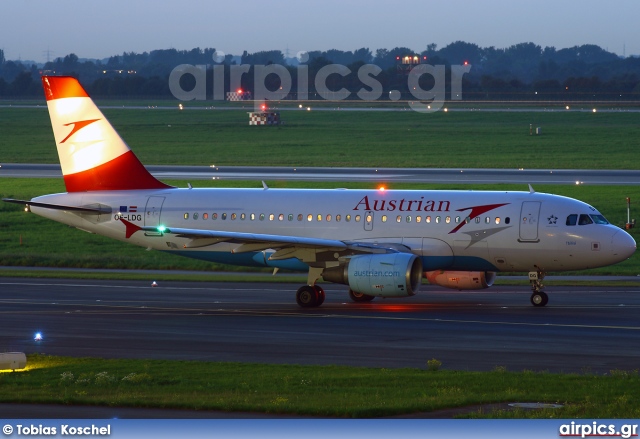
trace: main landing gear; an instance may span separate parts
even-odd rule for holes
[[[308,274],[307,285],[304,285],[297,290],[296,295],[296,301],[300,307],[306,308],[319,307],[324,301],[326,296],[324,290],[319,286],[315,284],[322,274],[323,268],[319,267],[310,267]]]
[[[548,302],[548,295],[541,290],[544,288],[542,281],[544,279],[545,275],[544,271],[537,267],[537,271],[533,272],[529,272],[529,278],[531,285],[532,290],[532,294],[530,299],[532,304],[537,307],[541,307],[545,306]]]
[[[321,305],[324,301],[326,296],[324,290],[320,286],[316,285],[311,286],[309,285],[304,285],[297,290],[296,296],[296,300],[299,306],[305,308],[317,307]]]

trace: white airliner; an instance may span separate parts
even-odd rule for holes
[[[4,200],[28,205],[31,212],[77,228],[156,250],[199,259],[237,265],[294,269],[308,272],[307,284],[297,289],[296,300],[301,307],[319,307],[326,297],[322,288],[315,282],[319,279],[348,285],[351,299],[358,302],[380,297],[414,296],[424,275],[431,283],[457,290],[489,288],[496,278],[496,272],[529,272],[532,305],[543,306],[549,301],[542,284],[545,272],[586,269],[614,264],[632,256],[637,245],[627,232],[609,223],[595,208],[576,199],[534,192],[468,191],[328,190],[272,189],[265,186],[255,189],[219,189],[175,188],[158,181],[148,172],[74,78],[46,76],[42,79],[67,192],[42,196],[29,200]]]

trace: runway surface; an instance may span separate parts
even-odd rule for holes
[[[640,170],[612,170],[530,169],[412,168],[333,168],[319,167],[315,168],[271,167],[242,167],[226,166],[222,167],[200,166],[156,166],[146,166],[155,177],[163,179],[208,180],[214,179],[227,180],[247,180],[330,181],[342,182],[353,181],[371,182],[440,183],[452,184],[456,183],[475,184],[509,183],[536,184],[561,184],[616,185],[640,185]],[[60,164],[15,164],[5,163],[0,165],[0,177],[23,178],[62,178]]]
[[[428,359],[437,358],[445,369],[484,371],[500,366],[512,371],[588,372],[604,373],[614,369],[632,370],[640,363],[640,322],[637,318],[640,307],[640,285],[628,287],[546,287],[551,301],[545,308],[535,308],[529,303],[529,287],[497,287],[479,292],[458,292],[425,285],[416,296],[404,299],[380,299],[364,304],[350,303],[344,286],[324,284],[328,299],[318,309],[300,309],[294,301],[295,284],[162,282],[158,287],[151,287],[151,282],[1,278],[0,283],[0,352],[13,351],[82,357],[170,359],[328,365],[333,364],[392,368],[409,367],[424,368]],[[35,332],[42,332],[43,342],[34,342]]]

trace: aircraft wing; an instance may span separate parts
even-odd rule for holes
[[[127,238],[139,230],[148,232],[177,235],[178,237],[189,238],[193,241],[186,246],[191,248],[209,245],[218,242],[228,242],[241,244],[245,245],[254,244],[252,249],[247,251],[256,251],[260,249],[299,246],[318,248],[326,248],[330,250],[342,250],[347,248],[347,244],[339,240],[281,235],[222,231],[182,228],[139,226],[121,218],[120,221],[126,225],[127,229]]]
[[[180,237],[190,238],[196,241],[201,239],[206,240],[212,238],[222,241],[237,243],[245,245],[250,244],[266,244],[266,248],[277,248],[295,246],[300,246],[318,248],[326,248],[332,250],[339,250],[346,249],[347,245],[343,241],[328,239],[292,236],[255,233],[232,232],[177,228],[165,228],[165,230],[160,230],[152,227],[151,229],[165,233],[174,234]],[[255,252],[258,248],[250,250]],[[257,245],[251,247],[258,247]]]
[[[126,237],[128,238],[136,232],[140,230],[153,233],[171,234],[184,238],[190,238],[189,242],[185,244],[185,248],[196,248],[215,244],[219,242],[228,242],[241,245],[232,251],[238,253],[271,249],[304,248],[331,251],[351,250],[356,253],[384,253],[407,252],[411,251],[407,247],[400,244],[382,243],[368,243],[344,241],[331,239],[257,233],[236,232],[196,229],[167,227],[139,226],[122,218],[119,220],[126,225]]]

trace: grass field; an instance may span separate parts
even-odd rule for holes
[[[424,114],[408,111],[381,112],[325,111],[286,111],[281,114],[286,125],[277,127],[248,126],[247,110],[216,110],[116,109],[108,108],[103,111],[144,164],[215,165],[314,166],[524,168],[553,168],[640,169],[640,160],[637,153],[640,130],[637,112],[595,113],[571,111],[535,112],[443,112]],[[58,163],[47,111],[43,108],[0,108],[0,163],[25,162]],[[542,128],[542,135],[529,135],[529,125]]]
[[[411,112],[283,111],[285,125],[280,127],[248,127],[246,110],[159,110],[104,109],[105,114],[145,164],[307,166],[442,167],[640,169],[637,151],[640,131],[637,113],[532,112],[494,113],[476,112],[441,112],[427,115]],[[28,373],[0,373],[0,401],[188,408],[347,417],[370,417],[496,402],[528,401],[562,403],[566,408],[555,410],[498,412],[491,417],[640,418],[635,399],[639,383],[637,371],[612,371],[606,376],[545,374],[500,369],[486,373],[405,369],[397,370],[336,367],[316,367],[129,360],[74,359],[32,356]],[[0,202],[0,265],[208,270],[245,269],[218,265],[154,252],[90,234],[21,211],[19,206]],[[0,108],[0,162],[58,163],[47,111],[43,108]],[[637,200],[639,188],[620,186],[539,186],[535,190],[570,196],[595,205],[613,224],[622,225],[626,219],[625,196]],[[65,191],[62,179],[0,179],[0,197],[28,199],[38,195]],[[625,263],[581,273],[633,275],[640,274],[640,258],[637,254]],[[330,187],[365,188],[373,185],[351,183],[329,184],[269,182],[270,187]],[[391,189],[471,189],[464,185],[396,185]],[[195,187],[228,185],[260,187],[258,182],[197,181]],[[528,190],[524,185],[474,185],[473,190]],[[529,136],[529,125],[542,128],[542,136]],[[185,182],[168,181],[177,186],[186,186]],[[472,413],[472,417],[489,416],[485,413]],[[636,241],[640,234],[633,230]]]
[[[79,359],[33,355],[28,358],[28,372],[0,373],[0,402],[50,403],[72,405],[98,405],[282,413],[312,416],[364,418],[433,411],[447,408],[503,402],[543,402],[565,405],[560,409],[491,411],[480,410],[464,413],[463,417],[536,418],[640,418],[640,407],[635,401],[640,380],[637,370],[612,370],[605,376],[597,376],[589,373],[564,375],[526,371],[512,372],[498,366],[491,372],[465,372],[440,370],[437,359],[429,360],[423,369],[383,369],[329,366],[270,365],[184,361]]]

